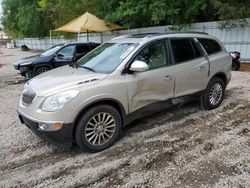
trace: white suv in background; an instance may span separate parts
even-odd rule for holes
[[[73,66],[65,66],[42,74],[32,79],[26,84],[18,109],[20,120],[38,135],[50,141],[63,146],[71,146],[74,142],[84,151],[96,152],[110,147],[117,139],[122,128],[133,120],[160,110],[192,96],[198,97],[204,109],[212,109],[217,107],[221,104],[225,89],[231,78],[231,58],[223,46],[217,39],[206,34],[198,33],[173,33],[169,34],[138,34],[119,37],[105,43],[89,53]]]

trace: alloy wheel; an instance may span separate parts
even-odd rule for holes
[[[89,144],[96,146],[99,146],[104,144],[108,142],[113,136],[116,130],[116,123],[115,118],[109,113],[105,112],[101,112],[97,114],[96,114],[90,118],[85,128],[85,135],[84,135]]]
[[[214,84],[211,89],[209,93],[209,100],[210,104],[215,105],[217,105],[220,101],[223,95],[223,86],[219,83],[218,82]]]

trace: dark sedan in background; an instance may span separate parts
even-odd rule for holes
[[[85,55],[86,54],[101,44],[97,43],[68,43],[66,44],[59,44],[54,46],[50,48],[46,51],[38,55],[34,56],[27,57],[19,60],[13,63],[14,69],[19,70],[21,75],[27,77],[25,78],[29,79],[33,77],[42,73],[61,66],[71,64],[75,62]]]

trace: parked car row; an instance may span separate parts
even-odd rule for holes
[[[172,34],[144,34],[130,35],[116,38],[101,45],[96,48],[97,44],[89,47],[94,49],[84,57],[80,58],[87,50],[78,50],[78,44],[70,45],[58,45],[31,60],[26,60],[31,64],[16,63],[17,68],[27,67],[25,72],[33,76],[49,70],[36,68],[35,58],[43,59],[43,56],[50,57],[53,63],[49,69],[75,61],[74,66],[64,66],[47,72],[37,76],[26,83],[18,108],[18,112],[21,122],[25,124],[39,136],[60,146],[69,147],[75,142],[83,151],[97,152],[112,146],[118,138],[122,129],[132,121],[174,105],[181,101],[198,98],[203,108],[209,110],[218,107],[222,102],[225,89],[231,78],[231,56],[217,39],[206,34],[198,33],[174,33]]]
[[[19,60],[13,63],[14,69],[19,70],[21,75],[27,77],[25,78],[29,79],[42,73],[58,67],[70,64],[77,61],[89,52],[101,44],[97,43],[68,43],[66,44],[59,44],[54,46],[50,48],[46,51],[45,52],[38,55],[25,58]]]

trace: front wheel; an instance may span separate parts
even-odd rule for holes
[[[203,104],[204,109],[208,110],[216,108],[220,105],[223,99],[225,87],[225,84],[223,80],[219,78],[212,78],[208,84],[208,85],[205,92],[202,96],[202,100],[201,101]]]
[[[117,110],[111,106],[107,105],[99,105],[90,109],[85,113],[80,118],[76,126],[77,126],[74,134],[76,143],[81,150],[86,151],[93,152],[97,152],[105,149],[113,145],[117,139],[119,135],[122,125],[121,117]]]
[[[47,67],[40,67],[36,69],[35,68],[34,76],[36,76],[45,72],[49,71],[50,69]]]

